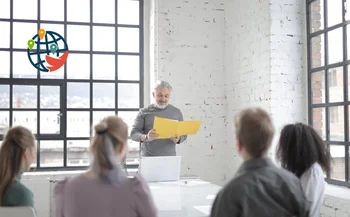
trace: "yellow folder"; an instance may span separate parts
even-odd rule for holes
[[[185,121],[180,121],[169,119],[158,117],[156,116],[154,119],[153,129],[154,129],[156,134],[159,134],[159,139],[170,138],[171,136],[175,136],[190,135],[196,134],[202,122],[202,121],[191,120]]]

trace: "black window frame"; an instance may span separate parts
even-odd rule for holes
[[[38,141],[43,140],[47,141],[52,140],[61,140],[64,142],[63,153],[63,166],[57,167],[40,167],[40,142],[37,143],[37,166],[30,171],[56,171],[79,170],[86,169],[90,166],[68,166],[67,151],[67,144],[68,140],[90,140],[90,137],[67,137],[67,110],[72,111],[89,111],[90,117],[90,127],[93,123],[93,111],[113,111],[117,114],[122,111],[131,111],[138,112],[144,105],[144,0],[133,0],[139,2],[139,25],[134,25],[118,24],[118,0],[115,0],[115,23],[93,23],[93,0],[90,0],[90,22],[75,22],[67,21],[67,4],[68,0],[64,0],[64,21],[58,21],[40,20],[41,0],[37,0],[37,20],[13,19],[13,4],[14,0],[10,0],[10,19],[0,18],[0,21],[10,23],[10,48],[0,48],[0,51],[8,51],[10,55],[10,73],[9,78],[0,78],[0,85],[9,85],[9,108],[0,108],[0,111],[9,111],[9,126],[13,126],[13,111],[37,111],[37,132],[35,136]],[[40,30],[40,24],[60,24],[64,26],[64,36],[69,46],[69,39],[67,39],[67,25],[78,25],[90,27],[90,47],[89,51],[79,51],[69,50],[70,53],[86,54],[90,54],[90,79],[67,79],[67,64],[64,65],[64,79],[48,79],[40,78],[40,73],[38,69],[38,73],[37,78],[13,78],[13,52],[21,51],[22,52],[27,51],[24,46],[23,49],[13,48],[13,22],[30,23],[36,23]],[[40,111],[44,111],[45,109],[40,108],[40,85],[51,86],[61,86],[60,96],[61,122],[61,134],[53,135],[40,135]],[[90,106],[86,109],[77,108],[77,109],[67,108],[67,82],[80,82],[89,83],[90,87]],[[32,84],[37,86],[37,109],[13,108],[13,100],[12,87],[17,84],[28,85]],[[115,80],[107,80],[93,79],[92,54],[113,54],[115,58]],[[115,28],[115,52],[109,52],[93,51],[93,26],[107,26]],[[115,86],[115,108],[108,109],[100,108],[93,108],[93,83],[113,83]],[[139,80],[118,80],[118,55],[135,55],[139,57]],[[139,29],[139,52],[134,53],[118,51],[118,27],[135,28]],[[118,108],[118,84],[139,84],[139,108]],[[127,165],[127,168],[137,168],[139,165]],[[4,135],[0,135],[0,140],[3,140]]]
[[[306,0],[306,10],[307,54],[307,68],[308,90],[308,121],[311,126],[313,126],[313,109],[324,108],[325,114],[325,127],[326,139],[324,140],[327,146],[328,150],[330,150],[330,145],[335,145],[340,147],[344,147],[345,165],[345,169],[344,173],[345,179],[344,181],[332,179],[330,173],[326,174],[325,182],[341,186],[350,187],[349,166],[349,149],[350,143],[349,136],[349,113],[350,103],[348,93],[348,67],[350,64],[350,60],[348,60],[347,45],[347,34],[347,26],[350,25],[350,20],[345,20],[346,11],[346,0],[342,0],[342,22],[338,24],[328,27],[327,22],[327,12],[327,0],[320,0],[323,4],[323,29],[311,32],[311,3],[318,0]],[[343,47],[342,51],[343,53],[343,60],[340,62],[328,64],[328,32],[342,27]],[[344,141],[334,141],[330,139],[330,114],[329,108],[334,106],[343,106],[344,112]],[[343,67],[343,101],[337,102],[329,102],[329,87],[331,87],[328,79],[329,69],[333,69],[339,67]],[[324,66],[312,68],[312,46],[311,39],[319,35],[324,35]],[[317,103],[313,103],[312,78],[312,73],[321,72],[323,71],[324,73],[325,102]]]

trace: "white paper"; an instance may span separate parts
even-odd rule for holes
[[[216,196],[217,195],[207,195],[206,199],[209,200],[214,200]]]
[[[210,215],[211,210],[211,206],[209,205],[205,206],[194,206],[194,208],[203,213],[206,215]]]

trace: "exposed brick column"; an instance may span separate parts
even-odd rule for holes
[[[321,103],[325,100],[321,98],[325,95],[322,93],[324,84],[324,73],[320,72],[317,72],[312,75],[312,81],[311,85],[312,89],[312,103],[315,104]],[[320,5],[320,0],[316,0],[311,6],[310,10],[310,14],[312,18],[310,21],[310,25],[313,32],[320,30],[322,20],[321,19],[321,10],[323,10]],[[312,63],[311,63],[313,67],[320,67],[322,62],[321,49],[321,36],[318,36],[312,39],[312,45],[311,49],[312,54],[311,59]],[[324,122],[323,118],[325,110],[322,107],[317,109],[313,109],[313,126],[322,137],[325,138],[323,126],[324,126]]]

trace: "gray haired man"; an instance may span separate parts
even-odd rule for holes
[[[141,156],[176,156],[176,144],[179,144],[186,140],[187,136],[185,135],[181,136],[177,136],[167,139],[158,139],[158,135],[156,133],[153,129],[153,124],[155,116],[181,121],[183,120],[183,116],[180,110],[169,103],[170,95],[171,97],[172,88],[168,82],[162,81],[157,82],[154,90],[152,94],[156,102],[142,109],[138,114],[135,120],[133,127],[131,131],[131,136],[132,140],[142,143],[141,150]]]

